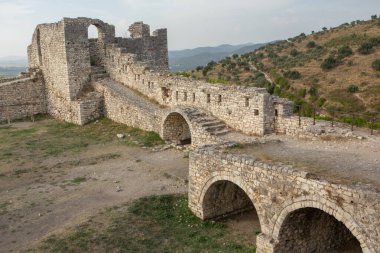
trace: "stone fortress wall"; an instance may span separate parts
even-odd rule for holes
[[[91,83],[91,64],[103,66],[112,79],[122,83],[132,89],[136,90],[165,107],[189,106],[201,109],[224,121],[229,127],[245,133],[261,135],[273,132],[274,126],[274,113],[275,97],[270,96],[265,89],[214,85],[185,78],[173,76],[168,73],[168,66],[167,33],[166,29],[155,30],[151,36],[149,26],[139,21],[130,27],[131,38],[115,38],[115,31],[114,27],[99,20],[83,18],[71,19],[65,18],[56,24],[45,24],[37,26],[32,42],[28,49],[30,68],[38,68],[42,70],[46,85],[47,105],[49,113],[58,118],[80,124],[92,120],[95,115],[102,114],[95,112],[89,113],[90,117],[86,121],[86,115],[81,115],[80,105],[88,100],[95,101],[97,97],[93,94],[86,94],[86,87]],[[94,25],[98,28],[99,36],[97,40],[88,40],[88,29],[89,25]]]
[[[194,146],[209,145],[197,148],[190,156],[189,186],[189,205],[195,214],[204,219],[217,217],[255,208],[259,217],[262,232],[257,238],[258,253],[293,252],[325,252],[356,240],[362,252],[380,252],[379,237],[380,232],[379,201],[378,193],[335,184],[314,178],[309,174],[284,166],[266,164],[245,156],[227,154],[214,148],[224,141],[222,137],[231,130],[251,135],[262,135],[272,133],[295,135],[307,130],[312,124],[312,120],[302,118],[300,127],[298,117],[293,116],[293,103],[269,94],[265,89],[218,85],[171,75],[168,70],[167,30],[163,29],[155,30],[151,36],[149,26],[139,21],[130,27],[131,38],[115,38],[115,27],[100,20],[85,18],[65,18],[57,23],[38,25],[33,35],[32,43],[28,48],[30,74],[19,78],[0,81],[0,122],[9,118],[14,119],[46,112],[59,119],[82,125],[99,117],[104,116],[118,122],[150,131],[158,132],[165,139],[182,145],[190,141]],[[98,28],[99,39],[88,39],[88,28],[92,24]],[[309,228],[324,224],[313,232]]]
[[[46,112],[59,119],[79,124],[84,124],[104,114],[104,101],[103,94],[93,91],[94,81],[92,77],[93,65],[104,67],[108,75],[114,80],[123,84],[128,88],[138,91],[146,98],[154,101],[163,107],[174,108],[183,106],[195,108],[205,111],[224,122],[231,129],[251,135],[262,135],[275,132],[295,135],[302,131],[312,124],[310,120],[303,118],[301,127],[298,123],[298,118],[293,116],[293,104],[289,101],[268,94],[265,89],[233,86],[217,85],[169,74],[168,65],[167,29],[159,29],[150,34],[150,27],[142,22],[137,22],[130,26],[129,30],[131,34],[130,38],[115,37],[115,27],[97,19],[81,18],[64,18],[60,21],[52,24],[42,24],[37,26],[33,35],[31,44],[28,48],[29,65],[31,72],[35,69],[42,71],[39,81],[45,85],[40,97],[45,97]],[[98,39],[88,39],[88,28],[91,24],[98,28]],[[20,118],[18,114],[9,113],[11,119]],[[158,131],[153,122],[148,129]],[[19,96],[26,98],[30,92],[25,92]],[[23,114],[32,114],[36,112],[32,110]],[[121,111],[117,115],[124,115]],[[7,110],[2,106],[2,111]],[[12,107],[17,108],[16,104]]]
[[[25,76],[19,79],[7,79],[0,83],[0,122],[9,121],[15,119],[19,119],[33,116],[33,115],[42,113],[46,113],[47,110],[45,96],[45,87],[43,83],[36,77]]]

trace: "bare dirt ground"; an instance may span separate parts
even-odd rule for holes
[[[39,151],[34,158],[33,150],[23,148],[22,154],[14,153],[16,150],[2,151],[3,160],[0,165],[0,252],[24,252],[52,234],[62,233],[82,223],[106,208],[110,208],[145,196],[187,192],[188,160],[187,153],[173,149],[156,152],[157,148],[127,146],[116,140],[102,144],[93,144],[77,152],[61,153],[56,156],[45,155]],[[292,164],[297,168],[315,173],[328,179],[347,184],[367,184],[380,189],[380,137],[376,136],[359,140],[301,140],[286,136],[272,135],[262,138],[252,137],[257,144],[230,150],[233,152],[250,154],[261,160],[268,161],[275,161]],[[255,213],[251,212],[237,215],[221,222],[227,224],[229,233],[236,235],[244,241],[254,245],[256,236],[260,231],[260,224]],[[10,148],[19,145],[24,145],[29,131],[39,123],[22,122],[14,125],[15,129],[22,129],[26,131],[17,133],[15,141]],[[50,132],[41,132],[43,128],[37,128],[35,134],[39,139]]]
[[[0,218],[0,247],[2,252],[17,252],[25,250],[38,241],[48,235],[79,223],[102,209],[150,195],[172,193],[183,193],[187,191],[186,181],[188,172],[188,159],[184,157],[184,153],[176,150],[169,150],[158,152],[153,152],[149,149],[122,146],[114,143],[89,147],[86,151],[68,157],[48,158],[40,163],[46,168],[41,171],[35,171],[25,172],[17,178],[0,177],[0,203],[4,206]]]

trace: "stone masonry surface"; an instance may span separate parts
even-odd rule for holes
[[[228,188],[216,187],[222,182],[230,182],[242,189],[257,211],[262,231],[257,240],[257,252],[333,252],[334,247],[344,242],[350,233],[339,227],[346,227],[359,242],[362,252],[380,252],[379,240],[380,230],[380,200],[378,192],[357,187],[340,185],[317,179],[310,173],[299,171],[291,166],[261,162],[250,156],[229,154],[226,150],[217,146],[199,147],[190,157],[189,180],[189,206],[195,214],[203,219],[207,219],[238,211],[246,206],[243,197],[236,198],[236,192],[227,192]],[[292,215],[306,216],[296,211],[308,213],[310,219],[304,221],[304,226],[311,226],[313,219],[326,220],[332,222],[326,214],[330,215],[340,222],[335,226],[330,224],[330,230],[319,230],[313,237],[300,239],[293,242],[287,240],[287,233],[294,235],[298,230],[303,228],[287,222]],[[322,226],[329,226],[327,222],[322,222]],[[223,194],[221,199],[216,199],[219,195]],[[323,211],[320,215],[318,211]]]
[[[316,138],[322,134],[336,134],[353,137],[347,130],[329,128],[326,124],[320,121],[314,127],[312,120],[293,116],[293,103],[269,94],[265,89],[212,84],[170,74],[168,64],[167,29],[159,29],[151,33],[150,26],[139,21],[129,26],[130,38],[115,37],[115,27],[99,19],[82,18],[64,18],[56,23],[38,25],[34,32],[31,44],[28,48],[29,72],[17,78],[0,80],[0,122],[31,116],[40,113],[47,113],[58,119],[82,125],[103,116],[124,124],[159,133],[164,140],[180,144],[191,144],[195,150],[190,154],[189,177],[189,207],[199,218],[208,219],[254,209],[258,214],[262,231],[257,238],[257,253],[290,252],[333,252],[342,247],[353,244],[363,252],[380,252],[380,200],[378,191],[357,186],[346,186],[315,178],[312,174],[300,171],[290,166],[261,162],[250,156],[230,153],[224,147],[232,144],[225,141],[237,136],[250,138],[274,133],[292,136]],[[88,29],[91,24],[98,29],[98,39],[89,39]]]

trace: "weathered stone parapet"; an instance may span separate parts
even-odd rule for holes
[[[8,82],[0,84],[0,122],[4,122],[10,120],[19,119],[32,116],[38,114],[47,112],[45,94],[45,88],[41,79],[35,78],[29,78],[21,78],[8,80]]]

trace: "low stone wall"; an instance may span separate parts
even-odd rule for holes
[[[79,124],[82,125],[86,124],[99,118],[103,116],[104,104],[103,96],[99,93],[95,92],[91,92],[93,93],[88,94],[86,98],[81,99],[77,101],[76,102],[80,112],[79,113],[80,117],[79,120]]]
[[[325,227],[332,229],[332,223],[328,222],[313,228],[324,230],[328,236],[302,238],[297,248],[289,249],[289,244],[285,243],[288,238],[289,233],[296,237],[293,216],[305,212],[313,218],[305,220],[304,227],[297,227],[305,232],[297,235],[303,236],[310,227],[310,220],[323,221],[329,217],[334,223],[334,229],[339,229],[340,223],[351,232],[353,238],[359,241],[362,252],[380,252],[380,195],[374,190],[368,190],[358,187],[353,187],[335,184],[317,178],[311,174],[297,170],[292,167],[279,164],[270,164],[258,161],[251,157],[242,155],[234,155],[214,147],[205,147],[196,150],[190,154],[189,177],[189,206],[194,213],[201,218],[209,218],[222,215],[219,208],[210,207],[216,201],[211,201],[206,198],[210,189],[215,189],[215,185],[219,182],[226,181],[230,182],[242,189],[247,195],[256,209],[260,222],[262,234],[258,236],[257,245],[257,253],[290,252],[326,252],[327,248],[331,250],[346,238],[346,232],[338,233],[331,236]],[[314,216],[315,210],[319,210],[326,217]],[[221,196],[216,193],[212,196]],[[242,206],[237,203],[236,207]]]
[[[94,83],[95,90],[102,94],[104,101],[104,116],[116,122],[125,124],[129,126],[139,128],[148,131],[154,131],[159,133],[161,130],[161,124],[162,113],[159,109],[147,103],[142,103],[133,99],[128,96],[128,94],[124,94],[106,85],[102,84],[102,82],[108,82],[106,81],[102,81]]]
[[[22,79],[14,79],[10,82],[0,84],[0,122],[4,122],[8,120],[20,119],[41,113],[46,113],[47,109],[46,108],[45,91],[43,83],[39,80],[34,78],[26,78]]]

